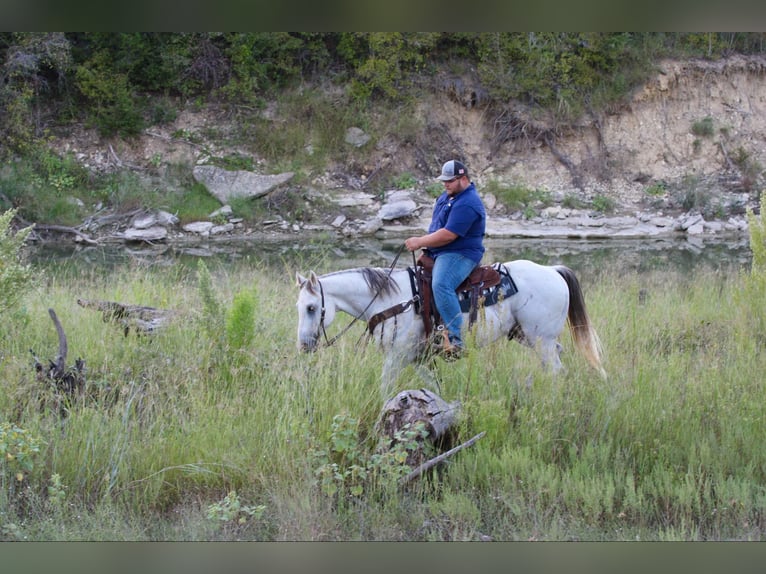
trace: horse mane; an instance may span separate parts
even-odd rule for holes
[[[351,269],[342,271],[337,271],[328,275],[334,275],[352,272],[361,273],[367,285],[372,292],[380,295],[397,294],[400,290],[398,284],[392,278],[389,270],[383,270],[379,268],[362,267],[362,268]]]

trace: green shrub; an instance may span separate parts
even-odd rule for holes
[[[18,427],[11,423],[5,422],[0,424],[0,461],[4,470],[12,475],[19,482],[24,480],[25,474],[33,471],[35,467],[35,461],[41,447],[41,439],[24,429]]]
[[[231,350],[236,351],[247,349],[251,344],[255,336],[255,317],[257,306],[256,296],[251,291],[241,291],[235,295],[231,306],[226,315],[226,331],[228,343]]]
[[[667,191],[665,184],[661,182],[658,182],[644,188],[644,194],[653,197],[658,197],[664,195]]]
[[[109,55],[105,52],[99,52],[94,55],[92,60],[86,64],[77,67],[75,77],[77,87],[90,104],[85,108],[93,125],[105,136],[119,135],[129,137],[139,134],[144,129],[144,120],[127,75],[114,71],[109,61]]]
[[[532,189],[519,185],[506,186],[495,180],[491,180],[484,185],[484,193],[492,193],[501,204],[512,210],[523,210],[528,207],[532,207],[539,206],[543,207],[551,205],[552,201],[550,193],[542,190]]]
[[[566,194],[562,201],[562,207],[570,209],[581,209],[585,207],[585,202],[575,195],[573,194]]]
[[[413,175],[409,173],[403,173],[398,176],[391,179],[391,187],[395,189],[405,189],[414,187],[417,183],[417,179]]]
[[[714,133],[713,119],[709,116],[697,121],[692,124],[691,131],[695,136],[708,137],[712,136]]]
[[[595,210],[602,213],[609,213],[613,212],[616,205],[616,203],[614,199],[610,197],[602,195],[596,195],[592,201],[592,205]]]
[[[17,210],[9,210],[0,215],[0,315],[16,306],[18,302],[24,294],[32,289],[34,285],[34,274],[30,266],[23,260],[22,249],[27,238],[32,230],[31,226],[22,229],[14,233],[11,229],[11,223]]]

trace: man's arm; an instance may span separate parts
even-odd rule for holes
[[[429,248],[434,248],[441,247],[450,243],[456,239],[459,236],[443,227],[431,233],[426,235],[415,237],[411,237],[405,240],[405,247],[410,251],[414,251],[418,249]]]

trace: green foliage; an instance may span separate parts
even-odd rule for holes
[[[411,85],[411,79],[421,73],[440,35],[433,33],[411,32],[407,33],[393,32],[373,32],[371,33],[343,33],[338,48],[339,53],[353,65],[355,72],[350,88],[350,94],[355,100],[366,101],[375,97],[381,97],[397,100],[407,99],[403,90]]]
[[[495,33],[481,33],[480,39],[478,72],[491,97],[499,101],[518,99],[549,110],[565,121],[577,118],[591,106],[602,108],[620,100],[647,75],[649,68],[647,55],[641,52],[636,37],[629,33]]]
[[[692,134],[702,137],[710,137],[715,133],[712,117],[707,116],[701,120],[695,121],[692,125],[691,130]]]
[[[9,310],[15,308],[18,302],[25,294],[33,289],[35,284],[35,276],[31,266],[25,263],[22,251],[26,240],[33,228],[28,226],[14,233],[11,228],[11,223],[17,210],[8,210],[0,215],[0,317]]]
[[[644,193],[648,196],[653,197],[657,197],[665,195],[667,191],[666,185],[662,182],[658,182],[644,188]]]
[[[285,32],[261,32],[257,33],[234,33],[225,35],[227,47],[225,51],[231,70],[230,80],[221,90],[224,95],[231,100],[251,102],[268,88],[284,86],[286,82],[297,76],[300,69],[298,56],[304,44],[299,38]]]
[[[412,425],[408,424],[395,433],[393,444],[390,448],[378,448],[376,452],[366,453],[358,443],[359,421],[354,417],[343,414],[337,414],[333,418],[329,449],[315,449],[311,454],[315,467],[314,471],[315,483],[325,495],[343,500],[347,497],[357,498],[373,488],[385,490],[397,487],[400,480],[412,470],[407,463],[409,454],[421,448],[429,433],[422,421]]]
[[[613,198],[599,194],[594,197],[592,201],[592,205],[595,210],[602,213],[609,213],[613,212],[616,204],[615,200]]]
[[[732,155],[732,160],[739,169],[742,175],[742,188],[746,191],[751,191],[758,181],[763,170],[762,166],[753,156],[753,154],[741,146],[738,146]]]
[[[253,171],[255,167],[254,161],[252,157],[239,154],[230,154],[220,158],[212,158],[211,164],[218,166],[231,171],[236,171],[240,170],[249,171]]]
[[[202,304],[202,322],[206,330],[214,340],[220,337],[223,330],[223,317],[222,306],[215,291],[211,274],[201,257],[197,263],[197,275],[198,287]]]
[[[248,521],[260,519],[266,509],[266,505],[246,505],[242,503],[237,492],[233,490],[226,495],[221,501],[211,504],[207,508],[207,518],[215,523],[216,528],[222,528],[228,525],[245,525]]]
[[[51,475],[47,489],[48,503],[55,511],[63,511],[63,506],[67,496],[67,487],[63,483],[61,477],[57,472]]]
[[[485,438],[454,456],[434,476],[400,484],[423,437],[422,428],[403,429],[391,450],[376,442],[381,354],[351,336],[313,354],[296,353],[294,301],[283,271],[293,269],[295,261],[275,262],[273,268],[258,270],[255,260],[227,260],[215,274],[208,258],[207,290],[200,289],[200,262],[175,257],[171,265],[136,265],[134,260],[95,274],[91,259],[78,264],[58,261],[44,290],[25,301],[31,317],[44,317],[53,306],[70,334],[70,350],[88,359],[87,395],[71,407],[65,420],[40,402],[41,384],[30,371],[28,348],[56,348],[50,322],[7,317],[0,356],[5,387],[0,396],[0,413],[12,413],[14,425],[41,439],[32,470],[21,483],[9,469],[7,486],[16,488],[15,498],[0,500],[0,536],[4,539],[51,540],[480,540],[664,540],[763,539],[764,514],[762,502],[766,449],[758,438],[764,415],[763,291],[754,287],[750,274],[694,271],[694,276],[665,269],[627,274],[610,265],[598,265],[597,280],[583,278],[590,315],[605,346],[609,380],[595,379],[566,336],[561,339],[567,371],[552,378],[526,348],[506,342],[475,349],[461,361],[433,365],[445,398],[461,402],[460,434],[465,438],[486,430]],[[219,323],[218,341],[202,321],[179,319],[149,338],[128,337],[75,304],[78,296],[157,304],[193,317],[205,315],[203,299],[215,299],[208,314],[221,319],[222,303],[242,292],[256,292],[263,335],[253,339],[249,352],[232,358],[224,324]],[[401,388],[419,380],[415,371],[400,382]],[[329,247],[320,266],[334,269]],[[297,268],[317,267],[315,259]]]
[[[444,185],[439,182],[432,182],[426,185],[425,190],[431,197],[438,198],[444,191]]]
[[[581,209],[585,207],[585,202],[576,195],[570,193],[566,194],[561,203],[562,207],[570,209]]]
[[[72,63],[69,43],[62,33],[13,32],[0,40],[0,113],[0,158],[7,152],[26,154],[34,150],[39,141],[43,131],[40,120],[43,103],[59,94],[60,83],[49,81],[55,77],[65,77],[69,71]]]
[[[75,76],[76,86],[89,104],[87,109],[92,122],[103,136],[119,135],[125,137],[136,136],[144,127],[144,122],[140,108],[134,94],[127,74],[115,71],[111,65],[108,52],[96,52],[90,61],[77,67]]]
[[[414,187],[417,183],[417,179],[413,175],[409,173],[403,173],[395,177],[391,181],[391,187],[395,189],[406,189]]]
[[[485,184],[483,191],[486,193],[492,193],[497,199],[502,204],[511,210],[524,210],[528,208],[533,209],[536,207],[545,207],[552,204],[551,193],[541,190],[528,188],[522,185],[514,185],[508,186],[501,183],[496,180],[491,180]]]
[[[10,480],[21,482],[25,479],[26,475],[30,473],[35,469],[36,461],[42,445],[41,438],[32,433],[9,422],[2,422],[0,426],[0,467],[2,471],[2,483],[8,485]]]
[[[245,350],[249,348],[255,337],[255,318],[257,306],[257,300],[254,293],[250,291],[241,291],[235,295],[231,308],[227,311],[226,318],[226,334],[230,349],[234,351]]]

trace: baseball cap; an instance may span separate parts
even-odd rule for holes
[[[466,176],[468,173],[464,164],[457,160],[450,160],[443,164],[441,175],[437,177],[438,180],[447,181],[457,177]]]

